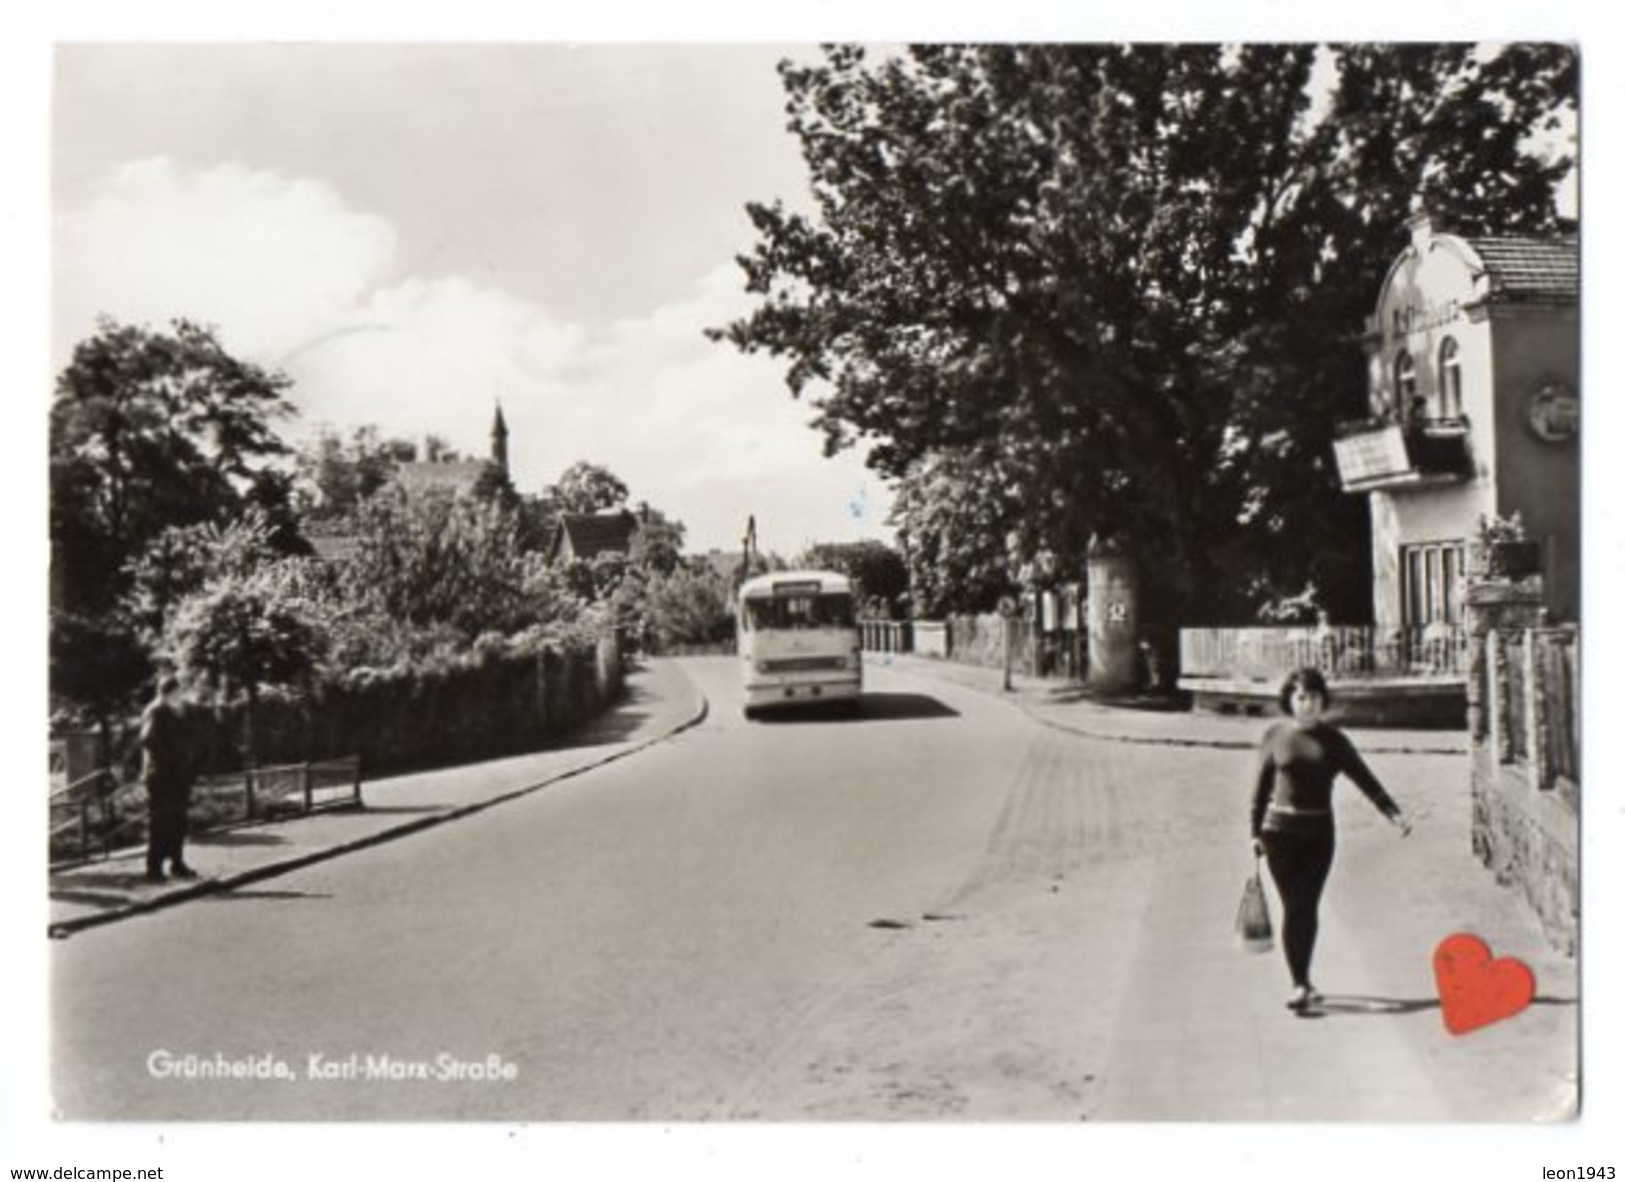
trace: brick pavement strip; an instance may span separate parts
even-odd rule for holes
[[[1092,1120],[1417,1121],[1553,1121],[1576,1116],[1579,1093],[1578,965],[1546,941],[1531,910],[1473,857],[1466,744],[1426,732],[1354,732],[1370,762],[1416,819],[1414,835],[1401,841],[1356,792],[1339,793],[1339,850],[1323,911],[1316,974],[1329,999],[1324,1017],[1300,1020],[1284,1009],[1288,979],[1278,951],[1251,956],[1236,949],[1230,931],[1237,893],[1251,862],[1244,830],[1251,748],[1263,721],[1132,714],[1087,703],[1060,703],[1044,684],[1018,681],[1014,695],[1000,692],[1000,672],[907,659],[885,662],[903,672],[1005,696],[1052,729],[1027,751],[982,871],[950,906],[982,917],[987,940],[1006,926],[1019,926],[1032,950],[1023,980],[1004,985],[1033,1001],[1054,992],[1031,976],[1061,971],[1075,983],[1070,1007],[1035,1006],[1027,1019],[1031,1031],[1071,1045],[1075,1088],[1056,1080],[1057,1114],[1073,1103]],[[1431,951],[1447,934],[1469,931],[1531,967],[1537,982],[1536,1004],[1510,1019],[1460,1037],[1444,1030],[1431,973]],[[1091,999],[1086,1018],[1074,1004],[1084,994]],[[987,888],[998,891],[997,918]]]
[[[363,786],[364,807],[213,831],[188,842],[202,877],[190,883],[145,884],[143,849],[121,850],[104,859],[51,872],[48,935],[55,938],[273,877],[344,853],[395,840],[527,794],[634,753],[701,722],[709,708],[704,696],[674,662],[656,661],[629,673],[624,701],[571,738],[570,745],[527,755],[367,782]]]

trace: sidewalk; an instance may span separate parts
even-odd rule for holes
[[[1253,749],[1272,718],[1127,708],[1093,701],[1079,685],[1012,674],[1012,690],[1002,690],[1003,670],[903,654],[866,654],[867,662],[1004,696],[1045,725],[1092,738],[1180,746]],[[1349,728],[1348,732],[1362,752],[1464,754],[1469,750],[1465,731]]]
[[[202,876],[193,882],[145,883],[143,848],[117,851],[110,857],[50,873],[49,935],[58,937],[276,875],[350,851],[401,837],[512,799],[634,753],[701,721],[708,706],[702,694],[673,662],[648,663],[628,674],[623,702],[568,739],[566,745],[522,756],[363,782],[363,807],[203,833],[188,841],[188,859]]]
[[[1030,967],[1029,1005],[1057,978],[1070,984],[1024,1020],[1036,1045],[1045,1032],[1069,1031],[1075,1059],[1091,1080],[1080,1101],[1090,1121],[1553,1121],[1574,1116],[1580,1100],[1579,965],[1549,944],[1528,906],[1473,857],[1465,736],[1444,732],[1356,731],[1356,741],[1403,798],[1417,824],[1404,841],[1351,794],[1340,813],[1337,859],[1322,912],[1315,978],[1328,996],[1322,1011],[1306,1021],[1284,1010],[1288,981],[1278,946],[1265,956],[1240,952],[1230,934],[1237,895],[1252,864],[1239,818],[1245,814],[1249,752],[1266,721],[1101,707],[1047,683],[1017,677],[1009,695],[1001,691],[1002,672],[895,656],[889,663],[901,671],[1003,696],[1051,728],[1109,742],[1046,750],[1048,816],[1087,816],[1092,803],[1107,828],[1095,853],[1077,859],[1049,884],[1009,885],[989,914],[975,963],[1020,956]],[[1497,956],[1515,957],[1534,972],[1536,1002],[1517,1016],[1456,1037],[1443,1028],[1430,958],[1439,941],[1460,931],[1480,936]],[[1158,840],[1158,828],[1183,825],[1184,833]]]

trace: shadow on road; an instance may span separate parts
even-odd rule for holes
[[[652,714],[653,695],[636,685],[628,684],[619,700],[606,712],[587,722],[579,729],[560,736],[543,746],[541,750],[550,750],[611,745],[627,741],[638,731]]]
[[[1347,995],[1327,995],[1319,1005],[1302,1016],[1309,1017],[1400,1015],[1440,1009],[1438,998],[1402,999]],[[1530,1005],[1559,1006],[1572,1006],[1577,1004],[1577,999],[1545,996],[1537,996],[1531,1000]]]
[[[1404,999],[1349,995],[1326,995],[1319,1005],[1304,1015],[1317,1017],[1396,1015],[1409,1014],[1440,1008],[1438,998]]]
[[[94,888],[78,887],[52,889],[49,894],[50,899],[57,902],[78,904],[105,909],[119,908],[128,905],[136,885],[132,885],[129,889],[122,889],[116,886],[98,890]]]
[[[287,844],[287,838],[268,829],[245,829],[207,831],[193,835],[188,838],[188,843],[194,846],[202,847],[267,846]]]
[[[367,804],[362,811],[369,815],[420,814],[429,814],[447,810],[453,806],[449,804],[432,803],[416,805],[381,805]]]
[[[333,898],[331,894],[287,889],[262,889],[240,888],[217,892],[202,896],[203,901],[213,903],[239,901],[284,900],[325,900]]]
[[[960,717],[958,712],[936,698],[924,694],[901,692],[865,692],[858,701],[811,702],[776,707],[759,715],[759,721],[767,724],[833,720],[852,723],[879,722]]]

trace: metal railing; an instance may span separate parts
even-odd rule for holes
[[[120,784],[111,769],[99,768],[50,795],[48,805],[50,862],[55,863],[67,860],[89,861],[96,850],[104,856],[123,838],[137,832],[144,832],[145,799],[138,785]],[[134,816],[137,806],[141,815]]]
[[[911,623],[903,621],[864,620],[859,622],[863,651],[873,653],[907,653],[912,651]]]
[[[239,772],[199,780],[192,791],[195,812],[206,802],[212,802],[226,821],[251,821],[312,812],[322,808],[359,806],[361,802],[360,759],[356,755],[331,760],[249,768]]]
[[[193,832],[204,832],[232,825],[306,814],[330,808],[361,807],[362,801],[359,755],[329,760],[253,768],[231,774],[200,778],[192,787],[190,819]],[[110,769],[97,769],[49,797],[49,854],[52,865],[101,857],[145,839],[148,809],[146,794],[138,780],[121,783]]]
[[[1470,661],[1467,632],[1458,625],[1434,625],[1385,631],[1369,626],[1256,627],[1223,629],[1182,629],[1180,635],[1180,667],[1182,677],[1275,680],[1302,666],[1314,666],[1331,678],[1416,677],[1458,680],[1465,678]]]

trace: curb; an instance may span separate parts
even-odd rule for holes
[[[1020,696],[1021,692],[1010,693],[947,677],[937,679],[1008,703],[1020,710],[1038,724],[1060,732],[1091,740],[1139,745],[1250,751],[1257,749],[1258,738],[1182,737],[1126,734],[1109,730],[1098,730],[1046,717]],[[1440,744],[1386,743],[1379,739],[1362,741],[1359,747],[1363,753],[1403,755],[1449,755],[1464,756],[1470,753],[1468,749]],[[899,672],[912,673],[919,667],[915,664],[903,669],[893,665]],[[917,675],[930,678],[932,673],[921,671]],[[1261,729],[1270,719],[1259,719]],[[1366,736],[1375,733],[1365,729]]]
[[[155,898],[131,903],[108,911],[47,924],[48,939],[64,939],[78,932],[161,910],[199,898],[270,878],[350,853],[382,844],[479,813],[629,757],[701,724],[709,715],[709,700],[685,673],[684,677],[699,702],[689,717],[663,733],[622,750],[560,772],[535,783],[409,821],[358,838],[221,877],[206,879]]]
[[[1093,731],[1040,716],[1018,702],[1018,707],[1040,724],[1050,728],[1093,740],[1145,745],[1254,751],[1258,745],[1256,740],[1217,738],[1183,738],[1167,736],[1142,736]],[[1367,740],[1358,744],[1363,754],[1467,756],[1470,752],[1459,747],[1419,744],[1395,744]],[[1368,730],[1363,733],[1369,735],[1374,733]],[[1270,720],[1260,720],[1261,724]]]

